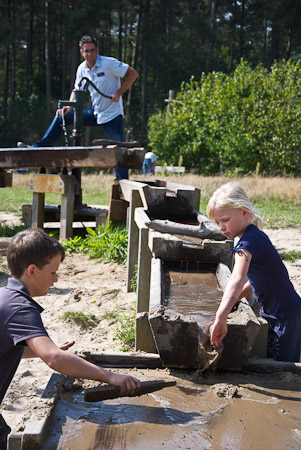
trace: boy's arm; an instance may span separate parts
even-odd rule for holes
[[[216,348],[220,347],[223,340],[227,333],[227,317],[238,300],[242,298],[242,294],[250,290],[245,284],[246,277],[252,256],[248,251],[244,250],[244,254],[240,253],[235,255],[235,265],[230,279],[227,285],[221,302],[216,314],[216,317],[212,328],[211,337],[211,343]]]
[[[32,351],[39,357],[52,369],[60,373],[71,376],[81,378],[94,380],[107,383],[119,387],[122,394],[133,394],[136,390],[140,388],[140,381],[136,378],[126,375],[117,374],[90,363],[75,355],[62,350],[53,343],[49,337],[43,336],[31,338],[26,340],[27,344]]]
[[[27,346],[24,349],[22,357],[23,359],[30,358],[34,358],[38,357],[32,350],[31,348]],[[74,345],[75,341],[71,341],[73,342],[66,342],[58,346],[61,350],[67,350],[72,346]]]

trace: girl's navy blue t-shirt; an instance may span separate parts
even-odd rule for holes
[[[247,276],[254,292],[261,306],[261,315],[277,319],[286,319],[301,309],[301,298],[295,290],[291,282],[286,268],[282,261],[280,256],[265,233],[258,229],[255,225],[251,224],[246,229],[244,233],[233,250],[235,253],[245,248],[252,256]]]

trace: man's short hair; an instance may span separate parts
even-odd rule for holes
[[[98,47],[97,43],[97,39],[94,37],[89,35],[85,35],[80,39],[79,44],[80,49],[82,49],[84,44],[94,44],[96,48]]]
[[[41,270],[45,265],[49,263],[52,258],[58,255],[61,255],[61,261],[63,261],[65,256],[65,251],[62,245],[54,238],[50,236],[42,230],[37,228],[30,228],[16,234],[10,243],[7,250],[7,259],[8,267],[12,276],[18,279],[20,279],[27,267],[32,264],[36,265]]]

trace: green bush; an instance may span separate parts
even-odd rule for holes
[[[254,70],[243,60],[232,74],[215,73],[203,74],[200,81],[196,81],[192,78],[189,83],[183,84],[170,113],[159,111],[149,119],[149,142],[158,156],[159,162],[177,165],[179,158],[183,157],[183,166],[206,175],[220,172],[235,175],[250,173],[266,175],[300,175],[301,159],[301,68],[300,61],[294,62],[290,61],[275,63],[269,71],[260,65]]]

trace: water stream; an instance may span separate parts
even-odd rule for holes
[[[200,324],[202,328],[206,327],[210,323],[214,321],[215,314],[222,298],[223,292],[218,283],[216,276],[216,266],[197,262],[191,263],[182,262],[177,265],[173,264],[165,264],[164,276],[165,284],[165,292],[164,305],[167,309],[171,309],[181,314],[188,315],[192,317]]]

